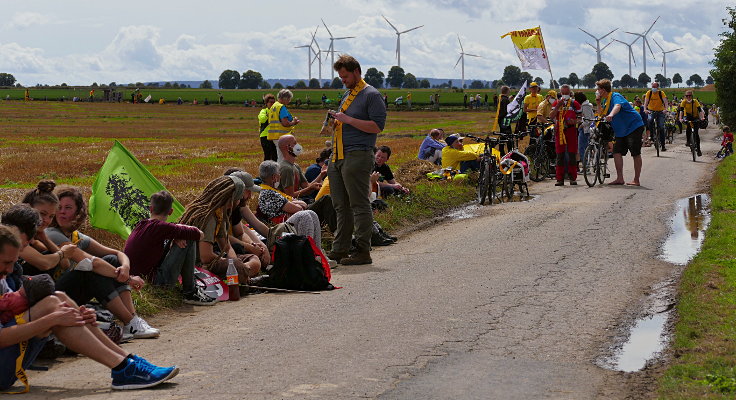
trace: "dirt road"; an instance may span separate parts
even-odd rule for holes
[[[162,329],[161,339],[136,341],[124,347],[161,364],[177,363],[183,372],[171,383],[154,390],[134,392],[134,398],[335,398],[507,399],[556,398],[564,399],[621,398],[628,394],[626,375],[599,368],[593,363],[631,307],[642,300],[650,286],[670,275],[674,267],[657,259],[658,247],[666,235],[674,200],[705,190],[713,165],[713,156],[718,148],[712,129],[704,137],[702,162],[692,163],[682,134],[662,157],[654,158],[652,148],[644,149],[643,187],[585,187],[554,187],[551,180],[533,186],[534,201],[482,207],[477,217],[446,222],[404,237],[395,245],[374,251],[374,265],[336,268],[333,283],[344,288],[320,294],[261,294],[211,308],[192,308],[150,321]],[[32,397],[57,398],[85,396],[91,398],[129,398],[132,393],[109,393],[109,372],[87,359],[66,359],[42,373],[31,373]],[[626,179],[633,177],[631,157],[625,159]]]

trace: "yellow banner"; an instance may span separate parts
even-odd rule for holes
[[[511,36],[515,49],[524,69],[550,69],[546,50],[542,36],[541,27],[540,27],[508,32],[500,38]]]

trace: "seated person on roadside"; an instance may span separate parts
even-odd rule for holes
[[[279,139],[279,145],[282,150],[283,157],[279,164],[280,177],[279,184],[279,189],[287,195],[305,202],[312,199],[303,196],[309,195],[316,196],[327,173],[326,167],[314,181],[308,183],[298,164],[296,164],[296,160],[301,151],[301,145],[297,144],[295,136],[287,135]],[[307,209],[314,211],[322,224],[327,224],[330,230],[334,232],[336,228],[336,215],[331,196],[328,196],[315,201],[308,205]]]
[[[154,338],[160,335],[159,330],[150,326],[145,320],[136,315],[136,309],[132,301],[131,289],[139,290],[146,284],[143,279],[130,273],[130,262],[127,256],[121,251],[105,246],[77,230],[87,220],[87,207],[80,191],[72,187],[57,188],[53,193],[48,190],[27,194],[28,202],[38,209],[44,209],[49,222],[44,232],[48,241],[63,249],[65,245],[74,244],[77,248],[69,257],[71,268],[56,278],[56,289],[64,292],[78,304],[85,304],[94,298],[125,324],[123,334],[135,338]],[[50,250],[37,240],[32,247],[39,252]],[[57,198],[58,207],[50,204]],[[34,265],[38,270],[43,265]]]
[[[175,286],[178,282],[178,276],[182,275],[183,298],[185,304],[202,305],[213,305],[217,300],[206,295],[204,291],[194,283],[194,253],[185,258],[186,251],[172,250],[176,247],[182,250],[186,247],[186,242],[202,240],[204,236],[202,231],[195,227],[166,222],[167,218],[173,213],[173,196],[166,190],[152,194],[150,200],[150,218],[141,220],[134,228],[126,241],[123,252],[130,258],[132,265],[131,272],[145,277],[148,281],[160,286]]]
[[[250,278],[256,276],[260,272],[261,266],[259,258],[252,254],[236,254],[229,241],[229,234],[231,227],[231,214],[235,206],[239,205],[244,196],[245,186],[242,180],[234,176],[220,176],[207,184],[202,193],[189,204],[178,223],[196,227],[203,232],[203,238],[197,242],[187,242],[185,249],[189,255],[193,254],[197,264],[222,278],[226,276],[228,265],[228,259],[232,259],[238,272],[240,283],[247,284]],[[193,246],[197,251],[190,253]],[[277,164],[270,160],[266,162]]]
[[[322,150],[319,156],[315,161],[316,162],[305,169],[304,175],[308,182],[312,182],[316,180],[322,174],[323,180],[326,175],[327,162],[332,154],[332,149],[333,148],[329,147]]]
[[[733,148],[734,136],[730,130],[729,126],[725,125],[722,128],[723,137],[721,145],[726,147],[726,154],[733,154]]]
[[[270,254],[267,247],[261,240],[258,235],[247,223],[243,223],[243,208],[248,208],[247,203],[251,196],[251,192],[260,192],[260,187],[255,184],[251,175],[237,168],[231,168],[225,171],[225,176],[231,175],[236,177],[243,181],[245,188],[243,196],[238,204],[233,209],[231,213],[231,230],[229,238],[230,243],[236,254],[252,254],[258,256],[261,263],[261,270],[265,269],[271,262]],[[262,236],[267,238],[267,235]]]
[[[21,355],[21,343],[27,344],[20,367],[26,369],[34,362],[43,348],[49,335],[53,333],[61,342],[73,351],[86,356],[111,369],[112,389],[140,389],[154,386],[174,377],[180,371],[176,366],[163,368],[151,364],[143,358],[124,350],[115,344],[97,327],[96,314],[94,310],[79,306],[61,291],[38,299],[33,299],[29,309],[16,314],[13,310],[0,309],[0,313],[11,311],[18,316],[8,322],[0,324],[0,390],[8,390],[17,380],[16,361]],[[21,250],[27,247],[36,232],[35,226],[20,231],[17,227],[0,225],[0,296],[13,292],[6,281],[7,275],[12,272]]]
[[[375,162],[373,172],[379,172],[379,183],[380,193],[383,198],[397,194],[407,194],[409,191],[396,181],[390,166],[386,163],[389,159],[391,155],[391,149],[387,146],[379,146],[375,152]]]
[[[256,216],[260,219],[270,224],[290,223],[299,235],[312,236],[319,246],[321,242],[321,222],[316,212],[309,209],[303,201],[297,200],[273,186],[281,179],[279,164],[271,161],[263,161],[259,167],[259,176],[262,182],[258,200]],[[252,213],[246,206],[241,211],[246,221],[264,237],[270,237],[270,232],[263,233],[263,225],[259,229],[259,224],[254,223]],[[331,202],[329,196],[323,196],[316,201],[326,200]]]
[[[479,155],[471,151],[467,151],[463,149],[463,137],[458,134],[449,135],[445,140],[447,146],[442,151],[442,168],[452,168],[458,170],[462,173],[466,172],[468,169],[479,170]]]
[[[444,131],[440,128],[433,128],[422,142],[419,149],[417,158],[421,160],[425,160],[441,166],[442,150],[446,145],[446,144],[440,141],[444,138]]]

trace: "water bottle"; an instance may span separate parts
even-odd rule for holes
[[[235,267],[233,258],[228,258],[228,266],[226,274],[226,282],[228,287],[229,297],[229,301],[236,301],[240,300],[239,277],[237,269]]]

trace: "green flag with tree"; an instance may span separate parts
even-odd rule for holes
[[[92,187],[92,194],[89,201],[89,213],[91,225],[117,234],[126,240],[134,226],[141,220],[149,217],[150,195],[166,188],[148,171],[146,167],[127,150],[121,143],[116,140],[98,174]],[[168,220],[173,223],[183,214],[184,208],[178,201],[174,200],[173,211]]]

